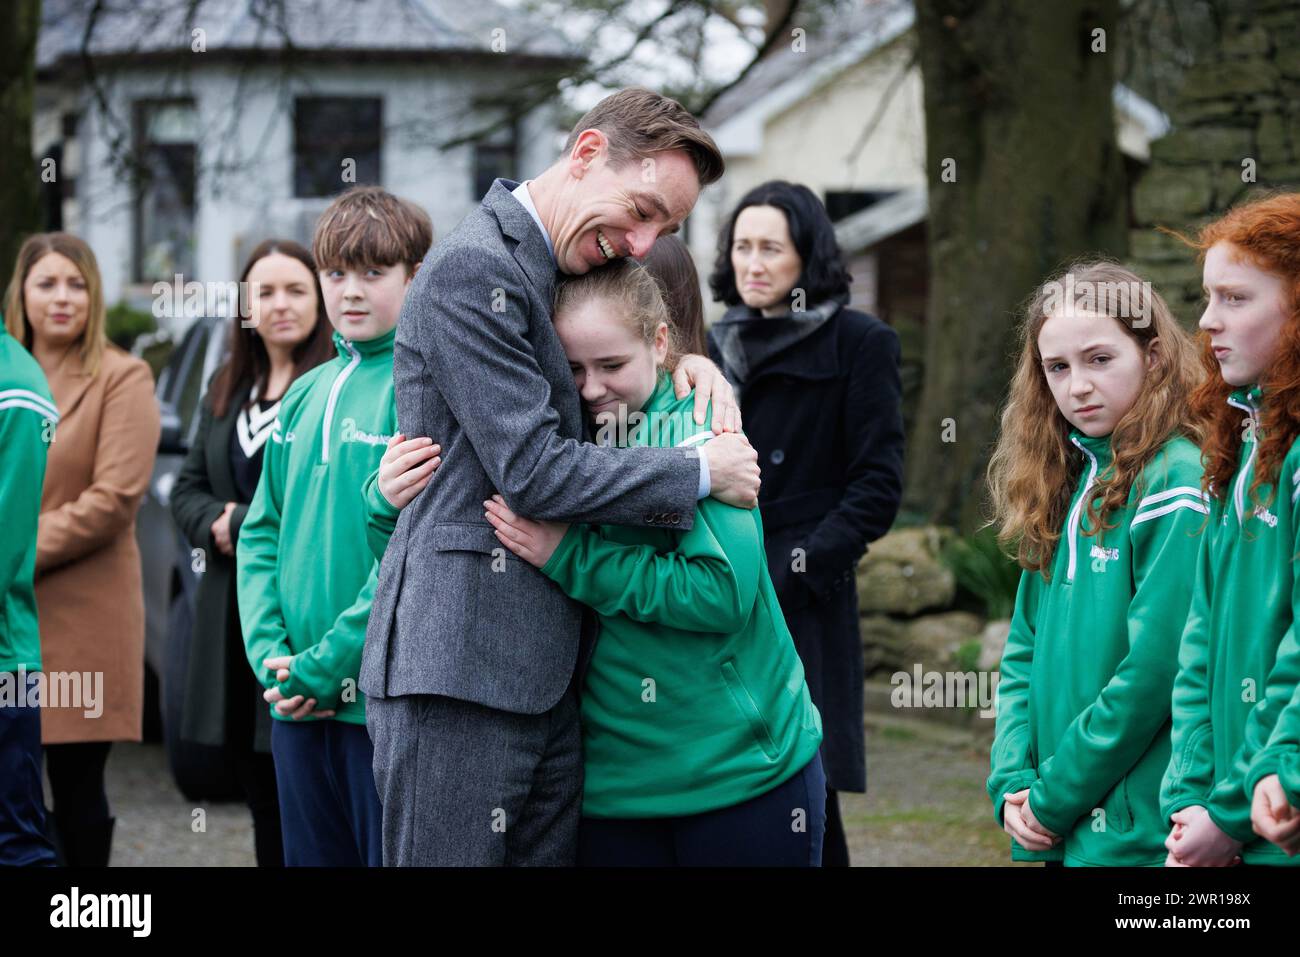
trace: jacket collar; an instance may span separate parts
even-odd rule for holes
[[[1254,413],[1258,412],[1262,401],[1263,391],[1260,385],[1256,384],[1234,390],[1227,399],[1228,405]]]
[[[637,423],[635,428],[629,431],[627,440],[629,445],[648,427],[655,413],[661,413],[672,407],[677,402],[675,390],[671,377],[667,372],[662,369],[658,371],[655,388],[639,412],[644,416]]]
[[[814,380],[829,379],[840,375],[843,360],[838,337],[833,330],[839,326],[841,308],[817,329],[788,348],[757,363],[749,372],[744,385],[747,389],[766,376],[787,375],[802,379]],[[721,351],[721,343],[718,327],[720,321],[709,331],[714,345]],[[721,369],[734,386],[734,370],[729,369],[724,356]]]
[[[496,218],[503,234],[515,242],[512,253],[542,298],[549,302],[553,296],[556,279],[556,262],[537,223],[512,192],[519,184],[515,181],[497,178],[483,200],[482,205],[491,211]]]
[[[349,340],[336,330],[332,337],[334,343],[340,357],[345,358],[351,358],[352,353],[349,346],[364,358],[368,358],[386,352],[392,353],[395,338],[396,326],[383,335],[367,340]]]
[[[1113,456],[1110,433],[1104,436],[1094,437],[1088,436],[1079,430],[1072,427],[1070,431],[1070,440],[1077,447],[1096,460],[1099,470],[1103,469],[1111,463]]]

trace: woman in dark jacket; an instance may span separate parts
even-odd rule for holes
[[[850,282],[825,207],[807,187],[776,180],[755,188],[741,200],[720,237],[718,257],[709,283],[715,298],[731,307],[709,332],[710,352],[738,392],[746,434],[758,452],[762,474],[760,500],[769,569],[824,726],[822,757],[829,783],[823,866],[848,865],[848,853],[836,792],[866,790],[862,652],[854,571],[869,543],[890,529],[900,502],[903,452],[898,336],[887,324],[848,307]]]
[[[250,283],[250,317],[231,319],[229,360],[214,375],[202,405],[197,435],[175,484],[171,500],[173,516],[192,546],[204,551],[183,708],[181,734],[186,739],[227,749],[253,817],[256,856],[259,866],[282,866],[283,854],[274,766],[270,750],[270,717],[262,697],[262,689],[248,667],[238,618],[234,551],[240,528],[260,477],[263,450],[277,415],[280,399],[298,376],[331,357],[330,329],[311,252],[293,241],[267,240],[252,251],[240,281]]]

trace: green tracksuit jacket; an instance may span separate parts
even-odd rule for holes
[[[1096,496],[1091,490],[1112,464],[1110,436],[1094,438],[1072,429],[1071,439],[1083,458],[1082,471],[1052,563],[1050,582],[1034,571],[1022,574],[1008,641],[1001,661],[996,728],[987,788],[1000,824],[1006,794],[1030,788],[1029,802],[1040,822],[1064,840],[1049,852],[1029,852],[1013,840],[1012,855],[1015,860],[1063,860],[1068,865],[1156,866],[1165,861],[1164,843],[1169,830],[1158,803],[1160,781],[1170,755],[1170,699],[1202,525],[1208,509],[1200,487],[1200,450],[1181,436],[1169,439],[1134,482],[1125,505],[1107,517],[1112,527],[1098,538],[1088,522],[1086,503]]]
[[[54,431],[59,418],[43,370],[27,350],[0,325],[0,510],[5,526],[0,538],[0,672],[39,671],[41,664],[37,610],[33,584],[38,523],[49,442],[54,440]]]
[[[587,673],[581,701],[585,776],[583,813],[594,817],[637,818],[696,814],[740,803],[772,790],[802,770],[815,757],[822,739],[821,723],[767,570],[759,510],[742,510],[708,497],[698,503],[694,527],[688,532],[651,528],[573,525],[542,570],[572,597],[599,613],[599,635]],[[707,441],[712,433],[692,420],[694,395],[677,400],[670,380],[663,375],[625,444],[664,447]]]
[[[1197,568],[1193,601],[1182,641],[1179,671],[1173,693],[1173,755],[1162,786],[1161,801],[1165,818],[1183,807],[1203,805],[1219,828],[1243,844],[1242,859],[1247,864],[1300,864],[1253,832],[1249,815],[1253,782],[1267,772],[1267,764],[1252,765],[1258,755],[1278,755],[1265,747],[1300,677],[1300,655],[1296,655],[1295,609],[1300,606],[1300,586],[1294,560],[1300,549],[1300,519],[1296,505],[1300,466],[1300,442],[1292,445],[1281,466],[1276,486],[1261,485],[1254,499],[1250,494],[1257,448],[1255,428],[1263,395],[1258,386],[1234,392],[1228,402],[1243,413],[1243,440],[1240,463],[1222,501],[1216,497]]]
[[[241,529],[237,549],[238,601],[248,661],[264,687],[276,686],[275,675],[262,665],[263,658],[294,654],[290,679],[280,686],[282,694],[317,698],[317,710],[334,709],[338,720],[364,725],[364,698],[356,685],[378,565],[367,544],[363,485],[378,466],[387,441],[397,429],[392,372],[394,330],[371,341],[350,341],[335,333],[338,357],[302,375],[285,394],[271,441],[266,444],[261,480]]]

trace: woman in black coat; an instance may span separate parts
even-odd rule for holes
[[[901,499],[903,430],[900,408],[899,339],[891,327],[870,315],[847,308],[850,281],[825,207],[807,187],[776,180],[755,188],[743,197],[720,236],[718,257],[709,283],[715,298],[731,307],[709,332],[711,354],[738,392],[746,434],[758,453],[762,476],[760,500],[769,569],[824,726],[822,757],[828,781],[824,866],[848,865],[848,853],[836,792],[866,790],[862,653],[854,570],[869,544],[890,529]]]
[[[270,720],[260,685],[247,665],[236,600],[235,551],[239,530],[260,477],[262,458],[282,397],[296,377],[331,357],[330,329],[311,252],[293,241],[267,240],[253,251],[240,279],[251,284],[251,320],[231,319],[229,360],[216,372],[201,406],[198,432],[172,490],[171,513],[190,544],[204,552],[204,571],[200,574],[181,725],[182,738],[225,749],[238,776],[253,818],[257,865],[282,867],[283,853],[274,765],[270,751]]]

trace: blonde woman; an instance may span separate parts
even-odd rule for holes
[[[52,795],[55,840],[67,865],[107,865],[113,828],[104,786],[104,769],[112,741],[141,739],[144,672],[144,617],[140,559],[135,536],[135,516],[151,474],[161,427],[149,366],[108,343],[101,281],[95,257],[86,242],[64,232],[31,236],[21,247],[5,299],[4,314],[8,332],[32,353],[46,375],[60,416],[55,443],[50,446],[38,525],[35,582],[44,670],[65,688],[80,689],[79,700],[46,700],[40,725]]]

